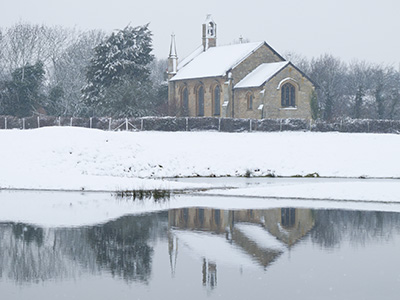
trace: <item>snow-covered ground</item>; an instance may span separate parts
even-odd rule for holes
[[[175,190],[213,188],[221,187],[221,183],[194,181],[174,181],[162,179],[169,177],[212,176],[266,176],[272,174],[276,176],[303,176],[316,173],[324,177],[347,177],[400,178],[400,136],[392,134],[362,134],[297,132],[249,133],[189,132],[113,132],[73,127],[50,127],[32,130],[0,130],[0,189],[66,190],[83,191],[115,191],[141,189],[171,189]],[[277,179],[274,185],[267,184],[233,189],[211,190],[205,193],[229,196],[236,196],[274,198],[356,200],[390,202],[400,202],[400,180],[361,180],[345,182],[329,182],[310,179],[307,183],[301,181],[288,184]]]
[[[245,197],[287,199],[330,200],[358,201],[379,202],[400,202],[400,180],[356,180],[338,181],[334,182],[323,180],[314,180],[310,179],[309,182],[302,181],[297,183],[293,180],[291,184],[284,183],[279,183],[271,185],[244,187],[233,189],[215,189],[203,192],[201,193],[207,195],[231,197]]]

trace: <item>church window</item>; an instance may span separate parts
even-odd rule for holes
[[[204,90],[203,86],[200,86],[197,91],[197,115],[200,116],[204,116]]]
[[[291,228],[295,226],[296,214],[296,209],[294,208],[281,208],[281,225],[286,228]]]
[[[188,115],[189,110],[189,106],[188,91],[187,87],[184,87],[181,94],[181,102],[183,115]]]
[[[219,116],[220,114],[220,104],[221,92],[220,87],[218,84],[216,87],[215,85],[213,96],[213,113],[215,116]]]
[[[253,99],[254,97],[252,93],[248,93],[246,99],[247,97],[247,108],[248,110],[252,110],[253,108]]]
[[[283,85],[281,89],[281,103],[282,107],[295,107],[295,96],[296,98],[295,88],[291,83],[287,83]]]
[[[214,210],[214,220],[216,225],[220,225],[221,223],[221,211],[219,210]]]
[[[205,225],[204,224],[204,209],[198,209],[198,214],[200,225],[201,226]]]

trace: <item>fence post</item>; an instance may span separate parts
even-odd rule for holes
[[[38,128],[40,128],[40,118],[38,115],[37,120]]]
[[[185,128],[187,132],[189,127],[188,123],[188,119],[190,118],[186,117],[185,120],[186,118],[186,127]]]
[[[282,119],[280,119],[280,131],[282,131]]]
[[[7,117],[5,117],[5,129],[7,129]]]
[[[311,133],[312,129],[312,119],[310,119],[309,126],[309,130]]]
[[[221,118],[219,118],[218,130],[220,133],[221,129]]]
[[[109,129],[107,130],[111,131],[111,124],[112,118],[109,118]]]
[[[249,132],[253,131],[252,130],[252,119],[250,119],[249,122],[249,127],[250,125]]]
[[[92,126],[92,117],[90,117],[89,122],[89,127],[91,130]]]
[[[59,115],[58,120],[58,126],[61,126],[61,117]]]
[[[371,132],[370,131],[369,124],[369,120],[367,120],[367,133]]]
[[[143,131],[144,123],[143,122],[143,118],[141,118],[141,131]]]
[[[73,122],[73,118],[71,116],[70,121],[70,125],[72,128]]]
[[[128,123],[128,118],[125,119],[126,125],[126,131],[130,130],[129,129],[128,126],[129,128]]]
[[[23,127],[23,130],[25,130],[25,118],[23,118],[22,121],[23,125],[22,123]]]

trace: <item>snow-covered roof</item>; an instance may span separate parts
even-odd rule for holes
[[[267,250],[271,250],[275,251],[282,252],[286,249],[285,245],[281,242],[274,236],[269,233],[269,232],[258,225],[247,223],[236,223],[235,228],[242,232],[244,235],[261,248]]]
[[[242,88],[259,87],[270,79],[281,70],[290,63],[287,61],[281,61],[283,62],[266,63],[262,64],[245,77],[238,83],[233,88]]]
[[[201,45],[188,56],[183,59],[183,60],[178,63],[178,70],[184,67],[185,66],[195,58],[202,53],[203,53],[203,49],[204,49],[203,45]]]
[[[195,52],[181,62],[178,67],[178,73],[171,79],[172,81],[186,79],[200,78],[225,76],[226,72],[235,67],[252,53],[262,46],[265,42],[257,42],[255,43],[249,43],[230,45],[226,46],[212,47],[206,51],[200,52],[201,47],[195,50]]]
[[[180,243],[190,249],[193,255],[202,258],[206,258],[218,264],[225,265],[243,266],[250,267],[255,265],[251,258],[242,250],[229,242],[224,235],[218,235],[205,232],[200,232],[180,230],[172,230],[172,232],[178,239]]]

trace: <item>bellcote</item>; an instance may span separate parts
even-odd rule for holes
[[[208,48],[217,46],[216,45],[216,41],[217,25],[213,20],[210,14],[208,14],[206,19],[202,26],[202,39],[203,49],[205,52]]]

